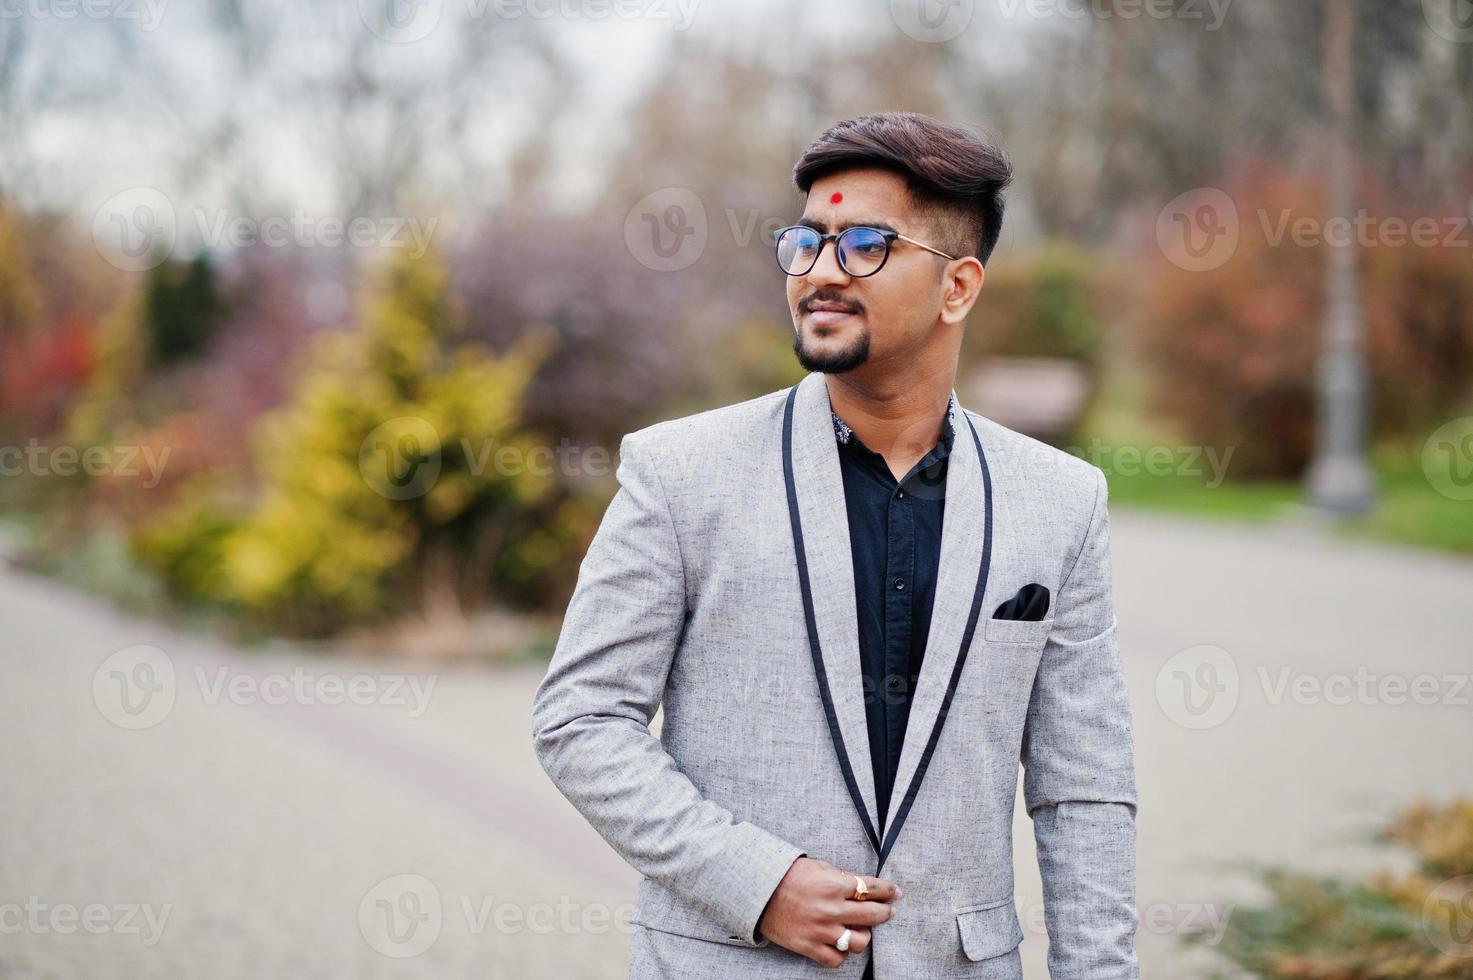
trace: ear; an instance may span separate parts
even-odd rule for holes
[[[974,255],[947,262],[943,270],[941,318],[944,323],[963,323],[975,303],[985,280],[985,268]]]

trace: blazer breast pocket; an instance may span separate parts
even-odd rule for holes
[[[1031,621],[988,618],[985,630],[985,636],[989,642],[1000,644],[1027,646],[1042,645],[1053,626],[1054,617],[1050,616],[1043,620]]]

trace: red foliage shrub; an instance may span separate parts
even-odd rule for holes
[[[1301,474],[1313,452],[1316,402],[1315,366],[1323,328],[1327,252],[1336,236],[1325,224],[1325,194],[1322,184],[1257,161],[1231,175],[1221,185],[1236,207],[1239,231],[1236,247],[1222,264],[1198,272],[1183,268],[1159,248],[1144,263],[1140,346],[1155,375],[1155,406],[1182,426],[1185,438],[1224,450],[1232,445],[1237,475],[1292,478]],[[1357,241],[1374,439],[1414,435],[1456,413],[1473,386],[1473,235],[1456,207],[1437,207],[1399,215],[1373,187],[1356,195],[1360,223],[1349,230]],[[1439,229],[1435,243],[1396,232],[1417,220]]]

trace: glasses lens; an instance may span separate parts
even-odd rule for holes
[[[788,275],[801,275],[807,272],[815,262],[821,239],[815,230],[803,227],[785,229],[776,242],[777,263]]]
[[[888,244],[883,234],[875,229],[856,227],[847,230],[841,234],[836,243],[841,265],[852,276],[865,276],[876,272],[884,262],[888,249]]]

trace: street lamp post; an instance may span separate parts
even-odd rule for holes
[[[1325,313],[1321,351],[1317,361],[1318,405],[1315,455],[1305,478],[1311,504],[1329,512],[1351,514],[1363,512],[1373,505],[1375,493],[1374,478],[1366,457],[1368,389],[1362,312],[1358,290],[1358,250],[1354,234],[1341,243],[1326,242]],[[1352,156],[1354,8],[1351,0],[1326,0],[1324,76],[1332,117],[1328,174],[1331,214],[1352,228]]]

